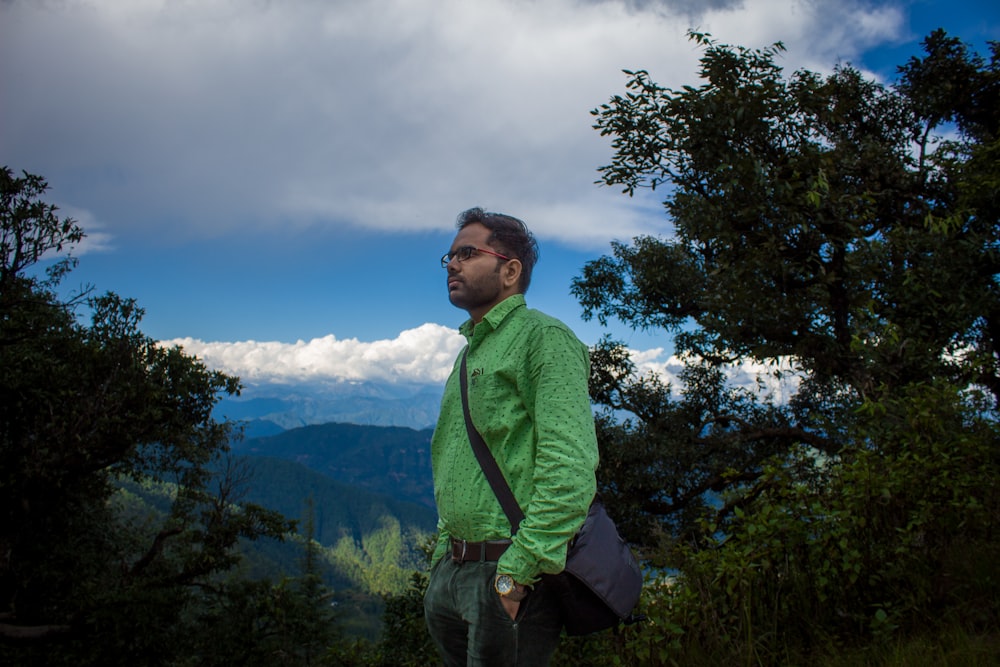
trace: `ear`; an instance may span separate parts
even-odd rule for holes
[[[515,258],[507,261],[501,266],[501,278],[504,288],[517,292],[519,286],[522,270],[523,269],[521,261]]]

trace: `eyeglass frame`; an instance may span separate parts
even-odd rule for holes
[[[472,258],[474,252],[478,252],[492,255],[505,261],[509,261],[515,258],[508,257],[501,254],[485,248],[481,248],[469,245],[461,246],[454,251],[450,251],[444,254],[441,258],[441,266],[446,269],[452,260],[457,257],[460,263]],[[463,258],[459,257],[460,253],[467,253],[467,256]]]

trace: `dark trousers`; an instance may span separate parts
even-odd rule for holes
[[[446,555],[433,567],[424,600],[425,616],[429,632],[436,645],[446,667],[543,667],[547,665],[558,644],[561,631],[560,611],[555,599],[542,583],[536,585],[526,599],[521,602],[516,619],[511,619],[502,606],[493,584],[497,563],[476,561],[457,563]]]

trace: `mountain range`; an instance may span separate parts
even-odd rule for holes
[[[349,485],[373,494],[383,494],[399,501],[416,503],[433,510],[434,506],[430,453],[431,429],[417,430],[411,428],[334,423],[305,426],[262,437],[250,438],[232,443],[232,451],[236,454],[255,457],[267,457],[296,463],[343,485]]]
[[[395,426],[423,429],[432,427],[436,420],[444,385],[436,384],[357,382],[338,380],[288,383],[276,382],[247,382],[238,397],[225,397],[215,406],[214,415],[217,419],[228,419],[246,423],[248,437],[273,434],[278,431],[311,425],[336,422],[380,426]]]

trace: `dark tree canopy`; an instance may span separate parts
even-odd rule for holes
[[[780,68],[781,44],[758,50],[718,44],[705,34],[690,35],[703,50],[698,86],[663,88],[644,71],[628,72],[627,90],[593,111],[598,131],[611,138],[613,156],[599,181],[632,195],[642,187],[662,192],[674,235],[613,244],[611,254],[588,263],[572,288],[586,316],[669,333],[686,364],[675,387],[637,369],[623,345],[607,338],[592,353],[591,394],[599,407],[600,487],[618,521],[649,562],[676,571],[673,584],[653,592],[650,613],[659,619],[661,656],[682,645],[714,664],[800,664],[820,646],[840,646],[921,628],[936,637],[934,623],[946,618],[974,628],[997,621],[995,516],[1000,509],[997,479],[1000,468],[1000,292],[1000,44],[992,43],[988,62],[958,40],[936,30],[923,41],[926,55],[903,64],[892,86],[869,80],[853,66],[837,66],[829,76]],[[791,396],[731,383],[728,371],[750,361],[791,382]]]
[[[642,187],[661,190],[676,233],[670,238],[642,237],[613,245],[613,254],[588,263],[572,288],[588,318],[617,319],[637,328],[660,328],[674,335],[676,349],[691,360],[684,391],[673,397],[652,378],[637,376],[617,344],[608,340],[597,349],[593,386],[596,400],[630,419],[602,419],[609,468],[621,466],[621,476],[609,471],[609,489],[642,513],[674,521],[705,495],[758,477],[763,460],[799,442],[833,454],[845,446],[840,434],[857,405],[929,379],[987,388],[1000,401],[998,287],[1000,79],[1000,54],[995,43],[989,63],[940,30],[925,39],[926,56],[905,63],[894,86],[875,83],[850,66],[839,66],[829,77],[802,70],[786,75],[778,63],[782,44],[759,50],[721,45],[698,33],[691,36],[703,49],[699,85],[673,90],[656,84],[645,71],[628,72],[627,92],[595,110],[596,129],[612,139],[613,161],[600,169],[603,183],[632,194]],[[748,360],[767,363],[791,361],[803,379],[796,397],[789,403],[769,403],[727,388],[719,367]]]
[[[30,173],[17,178],[5,167],[0,172],[0,510],[0,660],[28,661],[42,654],[48,664],[160,664],[195,641],[183,613],[207,591],[223,589],[221,577],[239,558],[234,548],[240,538],[283,537],[291,525],[279,514],[240,501],[242,471],[224,463],[232,427],[212,419],[211,412],[221,393],[236,393],[239,380],[211,370],[179,349],[162,347],[139,330],[143,310],[133,301],[110,293],[96,297],[87,292],[63,302],[53,288],[75,262],[64,254],[83,238],[83,231],[71,218],[59,219],[56,208],[41,201],[48,184]],[[125,489],[164,488],[173,501],[156,513],[131,500]],[[42,263],[50,264],[45,280],[29,272]]]

